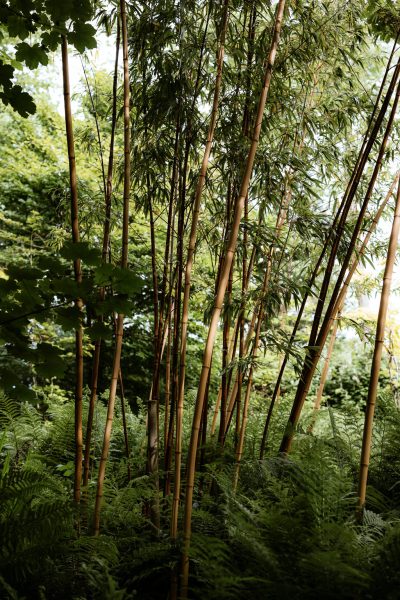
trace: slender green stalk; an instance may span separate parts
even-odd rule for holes
[[[67,38],[62,36],[62,62],[64,97],[65,121],[68,152],[70,182],[71,204],[71,219],[72,239],[74,243],[78,243],[80,239],[79,226],[78,196],[76,162],[72,115],[69,76],[68,51]],[[75,379],[75,459],[74,482],[74,499],[76,503],[80,502],[81,494],[83,441],[82,418],[83,388],[83,331],[81,323],[75,331],[75,366],[76,370]],[[81,259],[74,259],[74,266],[75,280],[79,285],[82,281]],[[75,305],[81,312],[83,305],[82,300],[78,297],[75,301]]]

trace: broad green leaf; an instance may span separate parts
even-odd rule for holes
[[[61,39],[60,32],[56,30],[55,30],[48,32],[44,32],[41,37],[43,45],[44,45],[50,49],[50,50],[55,51],[61,42]]]
[[[85,331],[89,336],[91,340],[95,341],[99,339],[112,339],[112,331],[109,325],[102,323],[98,322],[89,328],[85,329]]]
[[[59,274],[62,269],[62,263],[59,258],[43,255],[45,256],[40,256],[38,262],[38,267],[44,270],[49,271],[54,271]]]
[[[68,36],[68,41],[75,46],[79,53],[83,53],[87,49],[92,49],[97,47],[97,43],[95,37],[96,30],[93,26],[87,23],[79,22],[74,23],[74,29]]]
[[[43,48],[37,43],[31,46],[25,42],[22,42],[16,45],[16,59],[26,64],[28,68],[33,69],[37,68],[39,64],[48,65],[48,56],[44,48]]]
[[[17,37],[23,40],[28,37],[31,31],[32,27],[27,27],[29,26],[29,22],[25,17],[17,15],[10,15],[7,20],[7,24],[8,32],[11,37]]]
[[[111,285],[113,281],[113,276],[115,272],[115,266],[109,263],[105,263],[97,267],[94,274],[94,281],[96,285],[102,286]]]
[[[127,269],[123,269],[119,268],[116,272],[116,276],[114,286],[115,291],[122,294],[126,294],[131,295],[141,289],[143,282],[136,274],[131,271]]]
[[[116,292],[118,293],[131,295],[141,289],[143,282],[135,273],[128,269],[123,269],[118,266],[114,266],[110,264],[103,264],[95,270],[94,280],[97,285],[104,286],[111,285]]]
[[[114,312],[123,314],[128,315],[132,313],[134,309],[134,307],[131,301],[125,297],[118,296],[114,296],[107,299],[102,302],[100,302],[95,306],[96,314],[100,315],[107,314]]]
[[[57,293],[73,298],[73,299],[79,297],[79,288],[78,283],[73,279],[69,278],[65,278],[61,280],[53,280],[52,285],[52,289]]]
[[[12,87],[5,89],[2,93],[0,90],[0,98],[5,105],[9,105],[24,118],[36,112],[36,106],[32,98],[29,93],[22,91],[22,87],[18,85],[13,85]]]
[[[11,81],[13,77],[14,73],[14,67],[9,64],[4,64],[2,60],[0,60],[0,85],[6,88],[8,88],[12,87]]]
[[[97,249],[91,248],[87,242],[67,242],[61,250],[61,255],[65,258],[70,260],[81,259],[88,265],[98,265],[101,261],[101,257],[100,253]]]
[[[67,366],[65,359],[60,354],[60,349],[57,347],[47,343],[42,343],[37,346],[36,351],[35,370],[39,376],[47,378],[58,377],[62,376]]]
[[[9,395],[15,398],[21,402],[25,402],[36,403],[37,399],[36,393],[32,389],[25,385],[20,383],[16,383],[12,388],[8,390]]]
[[[73,306],[74,307],[58,308],[56,311],[56,321],[66,330],[75,330],[80,326],[81,322],[81,311],[77,307]]]
[[[20,267],[16,265],[10,265],[7,270],[7,273],[10,278],[18,281],[27,280],[31,281],[39,279],[42,275],[42,271],[35,267],[28,266],[24,267]]]

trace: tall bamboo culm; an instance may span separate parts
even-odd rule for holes
[[[120,0],[120,12],[123,49],[124,97],[123,113],[124,117],[124,180],[123,203],[123,218],[121,264],[121,268],[127,268],[128,262],[129,205],[130,191],[130,113],[129,104],[130,100],[128,54],[127,23],[125,0]],[[98,536],[100,528],[100,515],[106,465],[109,449],[114,411],[122,348],[123,328],[124,315],[120,313],[117,317],[112,374],[108,401],[107,416],[103,440],[103,444],[99,468],[94,517],[94,534]]]
[[[182,566],[180,598],[186,600],[188,593],[189,567],[189,554],[191,534],[192,508],[198,438],[208,378],[212,357],[215,338],[231,267],[236,248],[238,233],[245,200],[249,187],[256,153],[260,137],[262,120],[271,80],[281,29],[285,4],[285,0],[279,0],[277,8],[270,51],[267,61],[263,87],[259,101],[252,141],[249,151],[238,198],[236,202],[231,230],[213,309],[203,357],[203,363],[196,401],[188,453],[184,522],[183,529],[183,541]]]
[[[340,319],[340,315],[343,309],[348,289],[354,274],[358,266],[362,256],[364,255],[370,239],[373,234],[382,215],[390,199],[399,180],[399,173],[397,173],[384,199],[380,205],[376,213],[369,229],[365,236],[359,249],[358,250],[341,289],[332,314],[331,321],[331,327],[332,331],[328,349],[321,375],[320,381],[314,406],[315,411],[319,410],[328,373],[329,367],[337,332],[338,322]],[[309,429],[312,430],[313,422]]]
[[[378,113],[379,105],[390,69],[397,43],[397,37],[391,51],[383,78],[357,159],[342,201],[337,211],[326,241],[307,285],[309,289],[313,286],[323,261],[330,245],[335,244],[330,255],[331,262],[333,254],[336,255],[338,241],[344,229],[343,212],[348,207],[349,209],[367,159],[387,108],[391,93],[386,94],[382,107]],[[282,362],[268,411],[260,447],[260,460],[264,456],[270,422],[275,404],[289,357],[291,348],[295,339],[309,295],[309,291],[305,292],[289,342],[288,347]],[[322,302],[325,297],[325,292],[319,294],[315,323],[319,323],[322,312]],[[394,89],[395,77],[393,77],[389,87],[389,92]],[[326,286],[330,276],[326,269],[324,278]],[[313,331],[310,336],[310,341],[313,337]],[[377,112],[376,120],[374,120]]]
[[[120,44],[120,24],[117,18],[116,52],[115,57],[113,83],[113,97],[111,123],[110,145],[105,194],[105,216],[103,226],[102,261],[107,262],[109,251],[109,246],[111,222],[111,205],[113,185],[114,149],[115,134],[117,111],[117,95],[118,73],[119,48]],[[91,391],[88,414],[85,441],[83,486],[86,487],[89,479],[91,441],[94,413],[97,396],[99,372],[102,339],[98,339],[95,343],[92,372]],[[105,291],[102,287],[99,292],[99,297],[102,301],[105,295]],[[99,321],[102,322],[102,317],[99,317]]]
[[[77,178],[74,139],[71,105],[67,38],[62,36],[62,68],[66,134],[68,152],[71,202],[71,219],[72,241],[77,244],[80,240],[79,227],[78,200]],[[74,499],[76,503],[80,503],[81,492],[83,446],[82,415],[83,387],[83,332],[81,323],[75,333],[75,366],[76,370],[75,381],[75,459],[74,482]],[[79,284],[82,280],[81,259],[74,259],[74,271],[75,281]],[[81,298],[76,298],[75,304],[81,312],[83,304]]]
[[[222,75],[225,37],[228,18],[228,8],[229,0],[225,0],[217,64],[217,73],[215,82],[213,102],[207,139],[195,194],[191,227],[185,272],[180,354],[180,367],[178,389],[178,399],[176,417],[175,467],[174,488],[171,523],[171,537],[176,538],[177,532],[179,505],[181,486],[182,429],[185,382],[186,366],[186,354],[191,278],[197,234],[197,226],[201,206],[201,202],[212,146],[217,119]]]
[[[378,316],[373,357],[372,363],[364,425],[358,488],[357,515],[358,519],[362,520],[366,497],[366,490],[371,449],[373,422],[376,403],[381,361],[384,342],[385,330],[391,284],[394,264],[397,250],[400,226],[400,185],[399,183],[392,227],[386,261]]]
[[[383,158],[396,112],[400,94],[400,86],[398,86],[376,162],[356,223],[353,230],[351,239],[338,276],[315,343],[314,347],[310,348],[310,356],[304,364],[302,373],[296,393],[287,427],[280,446],[280,452],[287,454],[290,450],[295,430],[301,414],[302,409],[312,381],[313,376],[330,330],[332,314],[347,270],[351,259],[371,196],[382,165]],[[398,63],[394,72],[393,77],[379,115],[386,111],[399,76],[400,63]],[[377,130],[377,122],[373,128]],[[372,145],[368,143],[366,150]]]

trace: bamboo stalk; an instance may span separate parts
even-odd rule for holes
[[[366,490],[370,457],[374,414],[377,396],[377,392],[385,332],[385,328],[393,271],[397,250],[400,226],[400,184],[397,193],[396,203],[388,250],[383,281],[377,324],[373,358],[372,363],[364,425],[359,477],[358,491],[357,514],[358,519],[362,520],[366,497]]]
[[[166,443],[164,451],[164,460],[165,466],[164,470],[166,471],[166,466],[170,464],[170,457],[168,454],[172,452],[175,423],[175,417],[176,407],[174,394],[170,393],[170,405],[169,416],[166,439]],[[170,268],[170,289],[169,293],[171,310],[170,319],[173,320],[173,327],[175,330],[176,324],[177,313],[175,309],[175,294],[172,299],[173,288],[175,277],[176,269],[173,269],[173,258],[174,236],[171,236]],[[166,476],[164,484],[164,495],[168,495],[170,492],[168,487],[169,485],[169,476]],[[173,222],[175,225],[175,212],[173,218]]]
[[[171,355],[171,306],[168,313],[167,322],[167,326],[168,330],[167,337],[167,347],[165,369],[165,401],[164,424],[164,453],[167,446],[168,427],[169,419],[170,391],[170,377]]]
[[[150,516],[153,526],[158,530],[160,525],[159,506],[159,486],[158,463],[159,425],[159,378],[149,397],[147,416],[147,461],[146,472],[151,476],[154,487],[154,492],[150,508]],[[150,194],[150,182],[148,173],[146,177],[149,197],[150,228],[153,289],[154,332],[154,356],[157,357],[159,350],[158,346],[160,338],[162,340],[162,332],[159,333],[160,324],[159,319],[158,284],[156,261],[156,249],[154,219],[152,201]],[[160,363],[161,361],[161,350],[160,352]]]
[[[356,270],[362,256],[364,255],[370,239],[373,234],[384,211],[394,191],[395,187],[399,181],[400,175],[400,170],[396,175],[384,199],[375,215],[371,225],[363,240],[362,244],[358,250],[341,289],[335,304],[333,312],[333,319],[335,315],[342,310],[349,285]]]
[[[238,385],[236,407],[235,438],[235,448],[238,449],[241,437],[241,411],[242,389],[244,375],[244,371],[242,363],[245,355],[245,315],[246,303],[245,298],[247,283],[246,279],[247,267],[247,234],[248,212],[248,196],[247,194],[244,210],[244,217],[245,227],[243,233],[243,245],[242,268],[242,293],[240,313],[238,317],[238,326],[236,332],[239,328],[239,356],[238,379]],[[243,411],[243,422],[246,417],[247,419],[246,407],[246,398]]]
[[[261,327],[264,317],[264,298],[268,288],[271,272],[272,256],[270,255],[267,260],[267,266],[265,271],[261,293],[259,302],[257,323],[255,337],[251,356],[252,361],[246,387],[245,398],[243,410],[243,417],[238,442],[236,447],[235,458],[236,463],[235,468],[233,486],[234,491],[236,491],[239,477],[240,465],[243,451],[245,436],[247,422],[248,410],[251,392],[255,362],[257,358],[260,340]]]
[[[320,382],[317,392],[314,408],[315,412],[319,410],[326,381],[330,362],[336,337],[338,322],[341,313],[343,309],[348,289],[353,276],[359,264],[361,258],[365,253],[369,241],[372,235],[375,230],[385,208],[386,207],[395,187],[399,180],[400,172],[398,172],[395,177],[383,201],[380,205],[375,215],[371,225],[356,255],[347,275],[340,292],[334,308],[331,320],[333,322],[330,342],[325,360],[323,369],[321,373]],[[314,420],[308,430],[310,432],[312,431]]]
[[[237,391],[231,398],[232,403],[229,408],[230,410],[225,435],[227,434],[231,421],[233,411],[235,404],[237,407],[236,432],[239,432],[239,426],[240,428],[240,436],[244,436],[240,446],[243,448],[245,431],[247,419],[247,414],[253,377],[254,365],[252,364],[251,369],[251,373],[248,378],[245,396],[245,412],[243,416],[246,419],[244,425],[240,426],[239,419],[240,408],[241,390],[239,386],[240,382],[240,376],[239,371],[236,379]],[[263,319],[264,311],[262,300],[265,295],[268,288],[275,248],[272,245],[269,250],[268,258],[260,300],[260,306],[256,306],[254,310],[251,325],[248,333],[251,334],[257,319],[256,338],[255,346],[253,346],[253,353],[258,351],[259,339],[259,332],[257,330],[259,321]],[[278,239],[287,216],[292,193],[285,191],[279,210],[275,226],[275,235]],[[238,462],[240,462],[242,449],[238,454],[238,434],[236,434],[237,439],[237,443],[235,444],[236,454],[239,458]],[[250,340],[249,335],[243,348],[247,353],[248,343]],[[289,228],[285,244],[287,244],[289,237],[290,228]],[[277,270],[279,273],[280,263],[284,253],[282,253]],[[253,354],[253,363],[256,358],[256,354]]]
[[[340,241],[344,231],[344,226],[353,200],[372,145],[379,130],[380,124],[386,111],[385,104],[390,98],[391,94],[386,96],[381,110],[374,125],[373,123],[390,69],[395,50],[397,43],[397,36],[387,63],[384,75],[374,105],[372,113],[370,117],[360,150],[342,202],[343,209],[339,221],[337,231],[335,235],[325,271],[317,302],[309,340],[309,346],[314,346],[319,327],[333,269]],[[392,79],[391,86],[394,80]]]
[[[260,459],[262,460],[264,455],[268,432],[271,419],[277,396],[289,357],[302,317],[309,296],[309,292],[314,284],[316,278],[330,243],[332,239],[335,239],[334,233],[339,222],[352,187],[357,188],[361,175],[361,171],[356,178],[356,172],[361,170],[361,158],[364,153],[365,161],[372,147],[371,141],[375,141],[379,129],[387,109],[388,104],[394,87],[396,74],[394,74],[383,104],[373,127],[372,128],[373,116],[377,110],[378,103],[383,89],[383,84],[386,79],[397,42],[397,37],[389,60],[378,96],[375,102],[373,111],[354,169],[340,206],[336,213],[335,218],[326,240],[309,281],[295,322],[289,342],[288,347],[282,362],[271,400],[263,432],[260,448]],[[368,144],[365,142],[369,131],[371,131],[370,139]]]
[[[176,539],[181,485],[182,432],[186,364],[186,356],[191,278],[197,235],[197,227],[201,205],[202,195],[205,183],[217,119],[221,84],[224,53],[224,43],[228,17],[228,7],[229,1],[225,0],[221,35],[217,61],[217,71],[214,89],[213,103],[205,148],[196,189],[193,210],[185,272],[184,291],[182,314],[180,357],[180,366],[176,423],[175,470],[175,480],[171,522],[171,537]]]
[[[181,169],[179,184],[179,201],[178,222],[177,241],[176,264],[176,274],[177,272],[175,295],[174,328],[174,335],[172,347],[172,405],[175,411],[176,420],[178,417],[180,362],[181,328],[181,318],[183,275],[184,268],[183,249],[183,243],[185,223],[186,187],[188,162],[190,147],[189,133],[187,132],[183,165]],[[165,457],[165,470],[166,476],[165,480],[164,493],[165,497],[170,494],[170,490],[172,471],[173,446],[174,438],[173,434],[175,425],[173,418],[174,414],[171,410],[170,426]],[[195,89],[197,91],[198,81],[197,78]],[[200,64],[202,60],[202,51],[201,53]],[[196,92],[195,92],[194,100],[195,102]]]
[[[232,294],[233,270],[233,263],[232,261],[228,282],[226,294],[224,320],[222,342],[222,367],[221,390],[220,415],[220,424],[218,438],[219,443],[223,446],[225,438],[226,418],[227,407],[228,385],[227,366],[228,368],[228,354],[230,331],[230,317],[229,313]],[[228,230],[230,207],[230,202],[228,202],[227,215],[227,230]]]
[[[168,306],[172,306],[174,314],[176,314],[174,303],[172,299],[174,274],[173,276],[172,260],[174,241],[173,233],[175,221],[175,213],[174,208],[176,191],[178,179],[178,169],[179,147],[181,131],[180,118],[180,106],[179,108],[175,134],[174,154],[171,181],[171,186],[169,203],[166,242],[165,246],[163,276],[161,282],[161,297],[159,306],[158,325],[158,338],[155,347],[154,363],[152,384],[149,397],[148,406],[148,413],[159,405],[159,391],[162,356],[163,332],[165,331],[164,320],[164,313],[165,301]],[[166,433],[164,434],[165,440],[164,451],[166,464],[168,462],[168,458],[167,454],[171,445],[171,439],[172,433],[170,425]],[[147,443],[147,447],[148,457],[150,454],[150,448],[152,445],[154,452],[154,436],[151,440],[148,434]],[[173,417],[174,406],[172,395],[170,404],[171,412],[169,416],[169,422]],[[169,290],[167,293],[168,279],[168,272],[170,276],[169,285]],[[152,465],[148,461],[147,465],[147,469],[151,469]],[[147,429],[149,429],[149,420],[147,416]],[[168,314],[167,321],[170,320],[170,314]],[[157,462],[158,460],[158,448],[157,450]]]
[[[260,449],[260,461],[264,456],[269,428],[270,423],[274,407],[278,398],[281,383],[289,355],[290,348],[292,347],[305,307],[310,292],[306,292],[303,298],[289,342],[288,349],[285,353],[274,389],[266,419]],[[398,174],[375,217],[373,229],[367,235],[359,252],[363,253],[382,213],[390,197],[393,192],[393,188],[398,180]],[[342,304],[344,295],[358,264],[358,259],[356,258],[343,285],[343,287],[338,297],[337,303],[333,314],[336,315],[339,311],[340,305]],[[310,289],[319,269],[324,254],[324,250],[320,256],[307,286]],[[324,247],[327,248],[328,239]]]
[[[156,248],[155,231],[154,216],[153,209],[152,200],[150,196],[150,183],[148,173],[147,176],[147,185],[149,197],[149,207],[150,225],[151,247],[152,267],[153,289],[153,297],[154,319],[154,345],[156,346],[158,338],[159,320],[158,284],[157,270],[156,257]]]
[[[235,404],[238,386],[238,374],[236,374],[233,388],[230,391],[230,386],[232,378],[232,374],[230,373],[228,384],[229,400],[227,410],[226,426],[229,427],[232,416],[232,412]],[[228,356],[229,358],[228,363],[230,363],[233,359],[239,333],[241,314],[239,314],[235,322],[234,331],[229,348]],[[218,418],[220,404],[222,391],[222,385],[219,389],[214,410],[211,428],[211,437],[215,434],[217,420]],[[249,285],[250,279],[254,264],[256,251],[256,246],[253,245],[249,263],[246,273],[246,279],[244,291],[246,295]],[[253,314],[252,320],[244,341],[244,356],[247,351],[252,336],[254,332],[255,322],[255,314]]]
[[[254,370],[256,367],[256,362],[260,340],[260,335],[261,325],[264,318],[264,298],[268,288],[271,274],[273,257],[275,248],[271,246],[269,252],[259,304],[259,307],[255,309],[254,315],[257,315],[257,323],[255,339],[252,352],[252,361],[246,387],[245,400],[243,410],[243,417],[237,442],[235,445],[235,456],[236,462],[233,486],[235,492],[237,487],[244,444],[248,413]],[[275,227],[275,235],[278,237],[287,217],[291,195],[285,193],[284,201],[281,204],[278,214]],[[283,251],[280,260],[277,266],[277,273],[279,271],[283,255]],[[287,244],[289,237],[290,227],[287,234],[285,245]],[[240,400],[238,387],[237,404]],[[236,431],[238,431],[238,425],[236,425]]]
[[[123,52],[124,92],[124,105],[123,109],[124,119],[124,177],[123,210],[122,247],[121,256],[121,267],[125,269],[128,267],[129,219],[130,179],[130,99],[128,53],[128,40],[126,7],[125,0],[120,0],[120,9]],[[107,416],[99,468],[94,517],[94,534],[99,536],[101,503],[102,499],[106,465],[109,450],[118,378],[119,374],[122,348],[123,328],[124,315],[120,312],[117,317],[113,363],[107,411]]]
[[[80,239],[79,226],[78,193],[74,138],[70,90],[68,56],[68,48],[66,36],[62,36],[62,64],[65,120],[69,167],[71,202],[71,219],[72,239],[74,243],[78,243]],[[81,496],[82,464],[83,448],[82,413],[83,391],[83,331],[81,322],[75,332],[75,413],[74,417],[75,427],[75,457],[74,480],[74,501],[79,504]],[[74,273],[77,284],[82,282],[81,260],[77,258],[74,262]],[[75,305],[81,313],[83,305],[81,298],[76,298]]]
[[[329,333],[332,314],[346,272],[354,249],[368,204],[371,197],[382,162],[388,139],[391,131],[400,95],[400,84],[397,91],[376,162],[368,187],[352,236],[350,243],[339,274],[315,344],[309,351],[309,357],[305,362],[286,429],[280,447],[280,452],[285,453],[289,452],[294,435],[294,431],[297,424],[320,356]],[[387,107],[397,81],[400,69],[400,61],[396,67],[384,104]]]
[[[307,430],[308,433],[312,433],[315,422],[316,414],[320,409],[323,394],[326,382],[333,350],[335,344],[338,326],[338,324],[340,317],[340,312],[337,317],[334,321],[330,336],[330,341],[328,347],[327,352],[324,363],[321,373],[320,380],[313,409],[314,412],[311,423]]]
[[[184,525],[184,545],[182,557],[182,563],[181,596],[182,600],[187,600],[189,573],[189,552],[191,536],[192,505],[197,447],[199,429],[203,408],[206,388],[212,357],[215,338],[232,262],[234,256],[242,213],[245,200],[248,193],[255,157],[260,137],[262,120],[268,93],[280,35],[285,4],[285,0],[279,0],[276,13],[271,46],[267,62],[263,87],[260,97],[252,140],[235,209],[230,237],[216,296],[204,353],[202,370],[199,383],[188,454]]]
[[[130,457],[130,451],[128,434],[126,417],[125,404],[125,397],[123,381],[121,369],[119,371],[119,383],[121,395],[121,411],[123,426],[124,441],[125,447],[125,451],[127,459],[127,472],[128,482],[131,478]]]
[[[226,432],[229,428],[232,420],[233,413],[235,408],[238,395],[238,390],[239,380],[238,373],[236,373],[236,377],[232,389],[230,393],[230,397],[227,411],[226,428]],[[258,310],[256,305],[253,311],[252,319],[250,323],[249,328],[245,337],[244,346],[244,352],[243,356],[246,356],[256,327],[257,318]]]
[[[177,270],[178,278],[175,285],[174,327],[174,335],[172,345],[172,361],[171,412],[169,422],[169,427],[165,452],[165,473],[164,496],[169,496],[171,489],[171,471],[174,437],[175,421],[177,408],[179,375],[179,353],[181,310],[181,301],[183,266],[182,246],[180,243],[180,249],[177,253]],[[180,224],[178,227],[183,237],[184,210],[181,204],[179,218]]]
[[[114,158],[114,151],[115,133],[117,114],[117,100],[118,68],[120,37],[120,27],[119,18],[117,20],[116,51],[114,69],[112,98],[113,96],[112,110],[110,144],[106,184],[105,199],[105,216],[103,226],[102,261],[106,262],[108,257],[110,234],[111,211],[112,189]],[[92,372],[91,391],[90,397],[85,441],[83,486],[86,487],[88,483],[90,467],[90,452],[94,413],[97,396],[101,346],[102,341],[100,337],[95,343]],[[102,287],[99,292],[100,300],[104,299],[105,290]],[[102,317],[99,317],[99,321],[102,322]]]
[[[244,376],[244,370],[242,364],[245,354],[245,313],[246,305],[245,296],[249,280],[247,276],[247,242],[248,204],[248,194],[247,194],[244,207],[244,218],[243,241],[241,301],[240,311],[235,326],[235,339],[232,357],[234,359],[237,343],[239,336],[239,364],[236,377],[237,385],[237,391],[235,397],[236,412],[235,429],[235,448],[236,452],[240,443],[241,435],[241,414],[242,388]],[[246,93],[245,106],[242,125],[242,132],[247,138],[250,130],[250,118],[249,109],[251,82],[251,70],[253,61],[257,11],[255,2],[253,2],[251,8],[248,29],[247,63],[246,70]],[[228,421],[225,427],[223,440],[226,436],[232,417],[233,405],[229,407]],[[229,374],[227,389],[227,394],[229,392],[232,376],[232,369]],[[247,404],[247,396],[246,395],[243,412],[243,419],[245,419]]]

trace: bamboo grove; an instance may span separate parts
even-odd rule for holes
[[[42,119],[39,134],[49,128],[55,164],[64,160],[48,194],[42,180],[30,238],[24,222],[6,216],[20,210],[4,186],[1,249],[1,336],[4,345],[0,358],[2,397],[2,491],[27,488],[35,489],[35,457],[17,445],[20,410],[35,411],[43,428],[55,426],[57,412],[74,408],[64,426],[74,424],[66,468],[58,457],[52,468],[62,473],[74,550],[70,563],[74,580],[68,597],[133,597],[138,588],[144,598],[194,599],[215,586],[214,597],[246,598],[243,585],[256,597],[315,597],[286,587],[259,587],[257,570],[240,583],[230,572],[226,595],[201,569],[214,554],[207,546],[207,517],[213,506],[240,516],[232,532],[261,513],[243,506],[252,492],[251,470],[267,470],[271,506],[285,497],[284,486],[307,461],[326,460],[321,424],[328,413],[338,463],[326,477],[344,473],[344,451],[331,405],[323,410],[333,357],[340,338],[346,346],[346,304],[362,266],[384,257],[384,273],[374,284],[381,302],[368,343],[372,353],[367,392],[357,413],[359,425],[353,459],[346,526],[357,535],[370,525],[375,493],[367,488],[383,360],[393,369],[394,355],[388,348],[388,305],[398,246],[400,211],[398,102],[400,97],[399,8],[395,2],[340,1],[183,0],[46,2],[0,2],[0,96],[12,119]],[[135,543],[120,546],[126,562],[132,552],[154,555],[120,590],[105,567],[103,591],[78,595],[79,579],[90,581],[85,553],[99,553],[108,536],[127,540],[132,514],[137,521]],[[51,125],[35,96],[35,84],[14,82],[15,69],[45,69],[51,55],[59,58],[58,87],[64,91],[63,127]],[[96,45],[107,44],[110,73],[92,72],[86,55]],[[78,109],[70,71],[73,50],[81,55],[83,75]],[[364,596],[361,578],[342,597],[386,597],[375,590]],[[20,597],[7,580],[6,569],[0,578],[5,597]],[[62,597],[60,590],[43,587],[43,597]],[[148,573],[158,581],[153,591],[148,581]],[[49,482],[43,496],[56,494]],[[118,528],[114,511],[122,513]],[[399,409],[391,397],[393,415]]]

